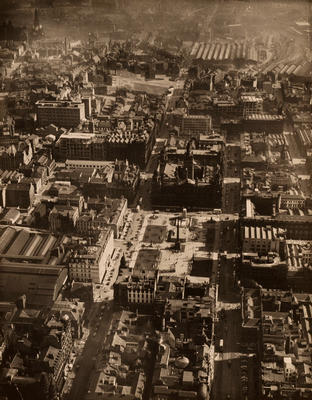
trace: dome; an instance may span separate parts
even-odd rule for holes
[[[184,356],[182,356],[178,357],[175,361],[175,366],[178,368],[182,369],[186,368],[189,364],[189,360],[188,358]]]

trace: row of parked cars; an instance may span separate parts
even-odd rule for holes
[[[249,385],[250,385],[249,378],[251,371],[253,372],[255,367],[255,354],[251,354],[245,356],[240,359],[240,370],[241,380],[242,394],[244,399],[248,397]]]

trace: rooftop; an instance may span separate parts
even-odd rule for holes
[[[93,133],[74,132],[72,132],[68,131],[68,132],[61,134],[60,139],[66,139],[71,140],[78,139],[85,140],[89,140],[96,137],[97,136]]]
[[[250,95],[241,95],[241,101],[244,102],[263,102],[263,100],[260,96]]]
[[[20,262],[30,262],[48,264],[50,263],[54,265],[57,258],[51,254],[52,250],[58,245],[59,239],[55,236],[48,233],[44,234],[31,230],[9,227],[0,230],[0,255],[2,258],[1,262],[4,262],[4,259],[9,260],[20,260]]]
[[[39,100],[36,102],[36,106],[39,108],[78,108],[78,107],[83,105],[83,103],[82,102],[64,101],[59,101],[55,100],[53,101]]]
[[[244,117],[245,120],[255,120],[272,121],[276,121],[280,120],[280,121],[284,120],[284,117],[281,115],[275,115],[260,113],[253,113],[255,114],[251,114]]]

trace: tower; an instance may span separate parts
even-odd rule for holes
[[[39,13],[38,8],[36,8],[34,14],[34,21],[32,29],[33,33],[33,37],[35,38],[39,37],[43,35],[42,26],[43,25],[40,25],[39,17]]]
[[[35,30],[39,30],[37,29],[40,28],[39,17],[39,12],[37,7],[35,10],[34,17],[34,22],[33,27]]]
[[[192,144],[190,140],[187,145],[184,162],[184,167],[186,171],[186,175],[187,179],[189,179],[194,180],[195,175],[194,172],[194,160],[193,153],[191,149]]]

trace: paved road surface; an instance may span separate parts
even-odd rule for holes
[[[93,371],[94,365],[94,358],[97,356],[102,344],[104,341],[108,331],[111,321],[113,315],[112,311],[105,311],[105,317],[101,320],[97,319],[95,312],[93,310],[93,318],[90,322],[90,325],[94,324],[95,320],[99,320],[100,324],[95,336],[93,334],[95,331],[95,327],[91,328],[91,332],[86,342],[83,352],[78,361],[80,365],[80,367],[76,374],[70,393],[67,400],[74,400],[83,399],[87,391],[90,378]],[[94,308],[97,312],[98,306],[97,304],[94,304]]]
[[[232,400],[241,400],[240,369],[240,359],[239,355],[240,351],[241,329],[241,311],[239,306],[240,296],[238,288],[235,285],[233,274],[235,259],[228,259],[225,257],[221,257],[220,264],[220,268],[218,300],[220,303],[217,305],[225,309],[224,313],[225,317],[220,319],[216,326],[216,348],[217,352],[215,356],[215,376],[213,388],[213,400],[225,400],[229,394]],[[223,338],[223,351],[217,346]],[[225,227],[227,233],[228,231]]]
[[[223,185],[222,206],[223,212],[228,213],[239,213],[241,204],[240,201],[240,192],[241,188],[240,177],[241,174],[240,169],[240,158],[241,160],[240,147],[237,145],[226,146],[225,152],[224,163],[224,178]]]
[[[220,250],[223,251],[227,251],[228,254],[232,253],[236,253],[238,248],[237,236],[239,233],[239,229],[237,220],[229,220],[231,219],[224,221],[221,222],[221,241],[219,245]]]
[[[224,343],[223,352],[216,353],[215,358],[215,377],[213,395],[213,400],[225,400],[228,394],[232,400],[241,400],[240,369],[239,345],[237,344],[240,339],[240,310],[225,311],[225,321],[220,321],[217,327],[216,336],[223,339]]]

